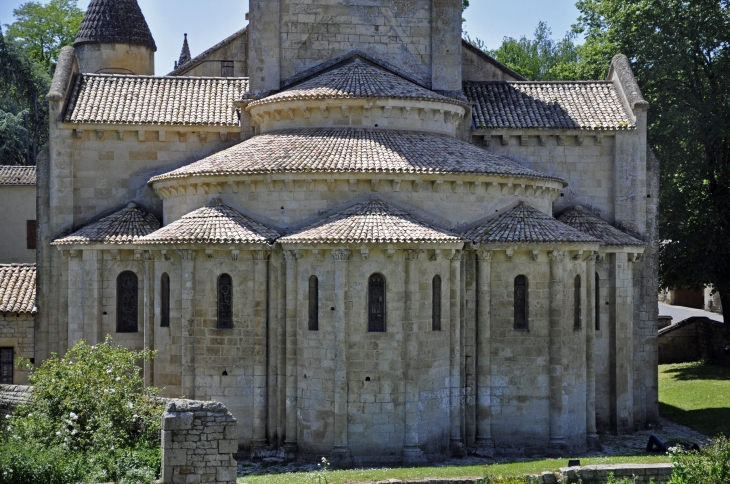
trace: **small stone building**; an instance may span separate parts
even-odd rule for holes
[[[35,350],[34,329],[36,309],[35,303],[36,289],[36,269],[35,264],[14,264],[10,265],[0,265],[0,384],[18,385],[27,383],[28,374],[26,369],[15,366],[17,358],[22,357],[34,362]]]
[[[108,333],[125,346],[158,350],[157,358],[145,366],[145,382],[164,388],[165,395],[223,402],[238,421],[238,446],[251,452],[278,451],[293,459],[328,455],[336,464],[411,463],[474,452],[482,455],[580,452],[598,445],[597,431],[629,432],[657,421],[656,331],[658,166],[646,150],[646,104],[624,56],[615,57],[606,81],[548,83],[518,82],[512,72],[462,42],[460,0],[371,1],[362,6],[333,0],[250,1],[245,77],[192,77],[194,59],[182,63],[175,76],[153,77],[137,52],[154,46],[135,0],[93,0],[80,32],[97,32],[62,50],[49,97],[52,140],[38,163],[40,236],[36,362],[65,351],[81,338],[96,344]],[[105,24],[95,12],[123,8],[129,31]],[[133,74],[104,74],[134,60]],[[105,46],[111,37],[119,44],[113,55]]]
[[[16,166],[0,165],[0,207],[4,208],[0,213],[0,264],[23,263],[35,263],[36,233],[36,166]]]

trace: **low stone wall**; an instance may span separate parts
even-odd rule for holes
[[[19,405],[28,403],[33,392],[33,387],[18,385],[0,385],[0,418],[1,418],[8,414],[12,414]]]
[[[237,465],[232,455],[238,450],[237,433],[237,421],[222,403],[214,402],[205,402],[175,399],[169,401],[162,419],[162,482],[166,484],[171,483],[208,483],[235,484],[237,472]]]
[[[660,330],[658,335],[659,353],[659,364],[677,363],[701,360],[730,365],[730,325],[702,317],[693,317],[671,326]]]
[[[608,480],[611,473],[617,479],[627,478],[638,484],[648,484],[652,481],[657,484],[665,483],[669,481],[671,477],[673,466],[670,462],[665,464],[630,464],[596,465],[562,468],[560,470],[561,477],[560,482],[565,483],[600,484],[605,484]]]

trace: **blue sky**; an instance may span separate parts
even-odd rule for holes
[[[246,25],[245,14],[248,10],[248,0],[208,0],[206,9],[200,10],[201,0],[138,0],[147,20],[158,47],[156,55],[156,73],[161,76],[172,70],[174,62],[179,56],[184,33],[187,33],[193,57]],[[573,0],[515,0],[503,1],[471,0],[471,6],[465,13],[466,22],[465,29],[471,37],[482,39],[489,48],[496,48],[505,36],[518,37],[525,35],[531,37],[538,22],[544,19],[552,29],[554,37],[561,38],[579,16]],[[12,11],[26,0],[0,0],[0,23],[4,25],[13,22]],[[79,6],[85,9],[90,0],[79,0]]]

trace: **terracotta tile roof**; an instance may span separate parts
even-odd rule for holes
[[[279,239],[280,243],[308,243],[312,242],[329,243],[431,243],[446,242],[455,243],[462,242],[463,238],[418,219],[403,210],[393,207],[378,199],[373,199],[355,205],[301,230]]]
[[[400,99],[434,101],[442,102],[463,106],[464,102],[437,94],[395,74],[381,67],[355,56],[347,60],[344,65],[326,70],[303,82],[274,95],[250,103],[247,108],[270,103],[291,100],[322,99],[351,99],[356,98],[379,99]]]
[[[36,166],[14,166],[2,165],[0,168],[0,185],[29,185],[31,186],[36,184]]]
[[[74,46],[87,43],[117,43],[146,46],[157,50],[156,45],[144,16],[136,0],[91,0],[76,36]]]
[[[131,202],[127,207],[117,212],[89,225],[68,236],[55,240],[51,245],[70,245],[99,243],[106,244],[130,244],[135,243],[142,237],[151,233],[160,228],[160,223],[154,215],[139,207]]]
[[[248,26],[240,30],[196,56],[189,60],[183,64],[179,62],[176,68],[167,75],[170,76],[181,76],[181,75],[205,61],[214,52],[222,48],[231,43],[242,35],[247,33]]]
[[[562,179],[535,171],[516,162],[490,153],[473,145],[448,136],[419,132],[377,129],[335,128],[313,128],[280,131],[257,136],[201,160],[168,173],[153,177],[150,182],[161,180],[203,175],[219,175],[296,172],[357,172],[390,173],[488,174],[506,176],[522,176],[530,178],[563,181]]]
[[[35,314],[37,311],[35,304],[36,300],[36,264],[13,264],[11,265],[0,265],[0,313],[14,313],[18,314],[23,313]]]
[[[477,243],[576,243],[599,244],[599,240],[589,235],[583,233],[524,203],[520,202],[516,207],[464,233],[465,238]]]
[[[248,89],[248,79],[240,78],[164,77],[93,74],[77,75],[64,117],[64,122],[83,123],[133,124],[190,125],[239,126],[239,121],[233,105],[234,101],[241,98]]]
[[[182,217],[182,218],[137,241],[141,244],[196,243],[216,244],[221,243],[250,244],[254,243],[267,244],[273,243],[281,235],[275,231],[255,221],[232,208],[222,203],[220,199],[214,199],[211,203]]]
[[[645,243],[638,239],[631,236],[612,226],[605,221],[587,211],[583,206],[577,206],[559,215],[558,220],[580,231],[598,239],[606,246],[645,246]]]
[[[569,82],[511,82],[493,81],[491,82],[464,82],[463,87],[464,93],[470,102],[474,103],[473,114],[473,123],[476,128],[499,129],[507,128],[522,129],[570,129],[593,130],[631,130],[636,128],[626,112],[611,81]]]

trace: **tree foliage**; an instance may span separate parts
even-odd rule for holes
[[[623,52],[628,56],[644,95],[651,105],[648,120],[649,143],[662,163],[661,175],[660,264],[660,283],[663,287],[696,288],[710,284],[719,291],[726,321],[730,321],[730,0],[581,0],[576,4],[581,13],[576,29],[586,33],[586,44],[594,49],[594,62],[605,62],[610,52]]]
[[[67,45],[71,45],[83,19],[84,12],[77,5],[77,0],[50,0],[47,4],[31,1],[23,4],[13,11],[16,21],[7,26],[7,37],[11,40],[16,42],[27,52],[29,56],[44,68],[48,74],[52,76],[58,56],[62,47]]]

